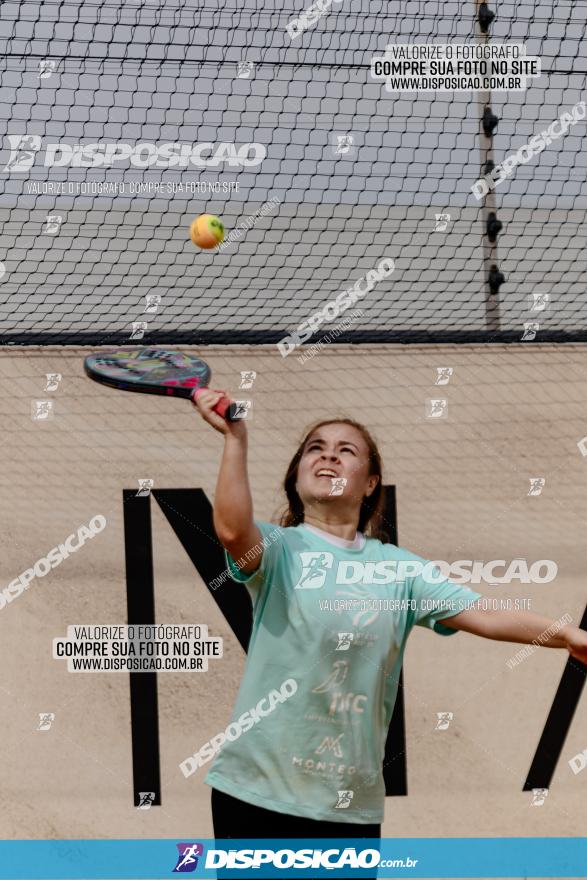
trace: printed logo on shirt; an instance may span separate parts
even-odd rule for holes
[[[325,778],[342,777],[346,775],[351,776],[356,773],[356,767],[334,761],[330,762],[295,756],[292,759],[293,766],[310,775],[317,775]]]
[[[335,660],[332,665],[332,669],[329,675],[324,682],[312,689],[312,693],[322,693],[330,691],[344,682],[348,673],[348,660]]]
[[[355,694],[351,692],[345,693],[334,693],[329,708],[329,715],[331,716],[337,713],[352,713],[362,714],[364,711],[364,704],[367,700],[367,695],[361,694]]]
[[[332,693],[328,714],[330,718],[339,713],[353,713],[362,714],[367,700],[367,695],[341,691],[340,686],[345,682],[348,672],[348,660],[338,660],[333,662],[331,672],[324,682],[312,689],[311,693]]]
[[[340,600],[347,612],[354,613],[351,619],[352,626],[362,628],[368,627],[378,619],[379,615],[379,606],[377,598],[362,584],[350,586],[345,590],[337,590],[335,595],[348,598]]]
[[[332,751],[337,758],[343,758],[342,748],[340,742],[345,733],[340,733],[337,737],[329,736],[330,735],[325,736],[319,746],[315,750],[315,754],[321,754],[327,751]]]
[[[292,763],[294,767],[309,775],[317,775],[327,778],[337,777],[341,782],[344,775],[351,776],[356,773],[356,767],[338,761],[344,757],[341,741],[345,733],[341,733],[336,736],[324,736],[317,748],[314,750],[314,754],[323,756],[323,760],[317,760],[313,758],[305,758],[297,756],[292,756]],[[327,760],[330,756],[338,760]]]
[[[331,639],[336,645],[335,650],[339,651],[346,650],[350,650],[352,646],[359,648],[371,648],[379,638],[379,634],[375,632],[371,632],[358,629],[360,630],[350,633],[333,633]],[[342,636],[351,636],[347,642]],[[345,609],[337,609],[338,613],[342,613]],[[347,647],[343,646],[347,644]]]

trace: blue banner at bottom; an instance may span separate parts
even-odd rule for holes
[[[179,876],[232,880],[243,877],[313,880],[317,878],[362,878],[368,880],[397,878],[587,878],[587,838],[434,838],[256,839],[215,840],[195,837],[191,839],[20,841],[0,841],[0,880],[165,880]]]

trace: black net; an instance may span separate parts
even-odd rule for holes
[[[141,337],[150,342],[264,342],[277,341],[388,258],[395,270],[375,284],[347,314],[337,337],[341,341],[560,341],[586,339],[587,143],[581,119],[479,201],[471,191],[489,156],[496,165],[573,108],[586,95],[587,41],[584,8],[571,2],[501,3],[485,37],[480,31],[476,4],[353,0],[331,2],[319,19],[292,37],[287,26],[310,4],[244,0],[206,4],[168,0],[66,3],[5,0],[1,13],[2,241],[0,295],[0,332],[3,343],[117,343]],[[371,60],[390,43],[478,43],[520,42],[542,62],[542,76],[531,79],[525,92],[392,93],[371,76]],[[220,216],[226,227],[226,246],[208,252],[189,241],[190,222],[203,212]],[[498,122],[490,137],[484,136],[481,119],[487,104]],[[489,210],[503,226],[494,243],[487,240]]]

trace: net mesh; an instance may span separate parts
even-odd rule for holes
[[[488,251],[485,206],[470,193],[488,155],[480,122],[483,105],[477,93],[390,93],[370,75],[371,58],[392,43],[478,43],[475,4],[349,0],[333,3],[316,23],[292,40],[286,26],[306,7],[265,0],[196,4],[174,0],[138,2],[6,2],[2,3],[0,96],[3,276],[0,286],[0,331],[3,342],[117,343],[129,340],[135,322],[146,322],[142,337],[151,342],[269,342],[280,338],[388,257],[396,263],[393,275],[375,284],[339,337],[339,341],[521,340],[526,322],[538,322],[537,341],[586,339],[585,263],[587,172],[585,123],[580,121],[493,191],[494,209],[504,228]],[[497,164],[585,97],[587,37],[583,9],[569,2],[500,3],[489,41],[521,43],[542,62],[542,75],[523,92],[493,92],[490,108],[499,120],[490,144]],[[259,143],[266,154],[259,164],[239,168],[221,160],[216,167],[138,168],[128,159],[115,158],[109,167],[76,167],[63,149],[49,165],[50,145],[96,145],[201,144],[234,144],[237,150]],[[221,216],[229,239],[222,250],[200,251],[188,239],[191,220],[204,212]],[[488,291],[490,265],[505,276],[497,295]],[[488,309],[499,301],[499,320],[488,320]],[[534,293],[550,301],[536,313]]]
[[[128,675],[69,675],[59,661],[47,662],[53,639],[64,637],[67,624],[122,624],[128,620],[124,523],[123,489],[135,495],[143,478],[152,478],[155,493],[186,492],[194,509],[174,506],[200,560],[208,558],[192,495],[201,490],[213,502],[222,443],[188,403],[157,396],[119,393],[87,380],[82,364],[87,348],[47,346],[1,350],[4,474],[0,526],[5,537],[0,569],[3,588],[94,516],[101,513],[109,523],[102,533],[2,609],[4,678],[0,700],[10,722],[3,737],[5,789],[14,794],[1,822],[3,838],[137,838],[151,834],[132,799],[131,729]],[[586,428],[587,363],[585,345],[332,345],[302,366],[295,357],[282,361],[269,346],[218,346],[207,351],[217,386],[237,393],[242,370],[256,370],[250,425],[249,473],[256,517],[273,523],[283,507],[282,479],[305,427],[320,419],[349,415],[368,425],[380,447],[386,484],[396,487],[399,544],[429,559],[497,561],[496,577],[514,560],[552,560],[559,568],[554,582],[471,583],[491,601],[531,599],[530,610],[556,621],[568,613],[578,625],[585,612]],[[511,669],[506,664],[525,646],[464,635],[444,639],[418,627],[409,637],[405,657],[406,750],[390,766],[393,772],[407,760],[408,795],[388,801],[383,836],[457,836],[483,826],[496,835],[542,836],[545,824],[523,787],[567,660],[567,651],[538,650]],[[225,619],[168,522],[172,497],[165,506],[151,500],[156,623],[207,623],[211,636],[225,638],[224,658],[203,675],[158,674],[162,805],[155,814],[157,836],[189,840],[193,827],[213,836],[205,770],[186,781],[177,765],[228,725],[246,659]],[[546,764],[557,765],[549,796],[548,833],[562,837],[584,833],[584,788],[566,762],[585,748],[587,699],[580,698],[560,757],[548,744]],[[56,714],[54,740],[33,734],[40,711]],[[48,396],[55,402],[52,418],[31,420],[31,402]],[[457,736],[436,731],[437,712],[453,711]],[[445,418],[428,418],[428,398],[448,399]],[[563,715],[576,705],[568,691],[564,710],[557,715],[557,730],[565,730]],[[56,391],[44,391],[48,371],[63,376]],[[446,385],[436,385],[440,366],[455,370]],[[56,790],[63,806],[52,814]]]

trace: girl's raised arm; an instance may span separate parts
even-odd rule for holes
[[[224,435],[224,449],[218,476],[213,512],[214,527],[222,544],[238,565],[240,570],[250,574],[260,566],[263,550],[262,536],[253,519],[253,506],[247,471],[247,432],[244,420],[229,422],[214,412],[213,408],[223,395],[223,392],[207,389],[200,391],[194,404],[206,422]],[[247,554],[251,557],[249,561],[244,558]]]

